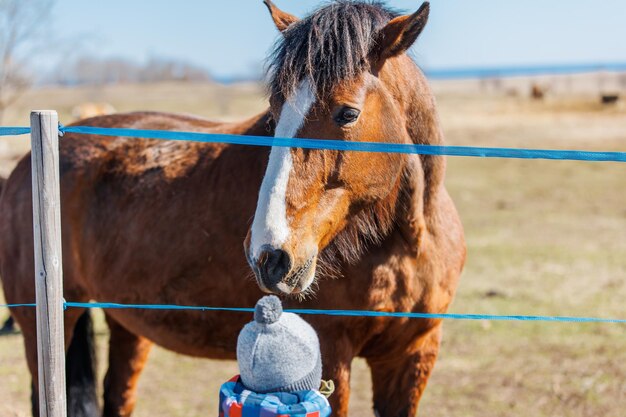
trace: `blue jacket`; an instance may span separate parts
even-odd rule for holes
[[[277,393],[259,394],[246,389],[241,382],[238,375],[220,387],[219,417],[329,417],[331,413],[330,403],[319,391],[304,391],[288,393],[281,392]]]

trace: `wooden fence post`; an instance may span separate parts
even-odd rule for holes
[[[30,117],[31,125],[33,211],[37,328],[39,399],[40,417],[66,417],[65,356],[63,314],[62,251],[61,234],[58,128],[58,114],[54,111],[32,111]]]

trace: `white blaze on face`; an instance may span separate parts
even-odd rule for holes
[[[293,163],[291,149],[284,147],[272,147],[266,172],[261,187],[251,231],[250,255],[254,260],[258,258],[262,246],[268,245],[274,248],[280,248],[288,239],[290,231],[286,213],[286,192]],[[292,97],[288,98],[283,106],[275,131],[275,137],[294,138],[302,126],[309,111],[315,101],[315,96],[308,81],[303,81]]]

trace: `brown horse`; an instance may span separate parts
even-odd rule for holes
[[[252,306],[265,291],[284,295],[289,308],[355,309],[444,313],[452,300],[465,257],[463,230],[455,208],[443,184],[446,161],[442,157],[255,147],[66,135],[61,142],[64,297],[69,301],[97,301],[222,306]],[[429,11],[427,3],[412,15],[399,16],[377,4],[337,0],[301,20],[265,2],[282,36],[269,63],[270,110],[238,124],[221,124],[187,116],[153,113],[135,113],[82,120],[81,125],[335,139],[350,141],[441,144],[443,140],[433,98],[422,73],[405,53],[425,27]],[[333,379],[338,388],[332,398],[335,416],[348,415],[350,367],[354,356],[366,357],[372,373],[375,411],[379,417],[414,416],[436,359],[441,336],[441,321],[352,317],[306,317],[320,334],[325,378]],[[105,312],[110,331],[109,365],[104,384],[104,416],[129,416],[134,408],[136,384],[153,342],[184,355],[234,359],[237,333],[250,318],[247,314],[185,311],[109,310]],[[34,301],[30,158],[26,156],[12,173],[0,202],[0,263],[6,297],[10,303]],[[82,309],[70,309],[65,314],[70,416],[97,414],[89,349],[89,320]],[[37,383],[35,310],[14,308],[13,313],[23,330],[27,358],[35,387]],[[259,286],[247,280],[251,265]]]

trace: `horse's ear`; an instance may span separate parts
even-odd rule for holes
[[[424,2],[418,11],[410,15],[405,15],[394,18],[379,32],[378,38],[372,54],[372,58],[375,64],[382,64],[387,59],[402,54],[411,47],[423,30],[427,23],[430,10],[430,6],[429,2]]]
[[[297,17],[283,11],[276,7],[271,0],[264,0],[264,3],[268,9],[273,20],[278,30],[281,32],[285,31],[289,26],[299,20]]]

